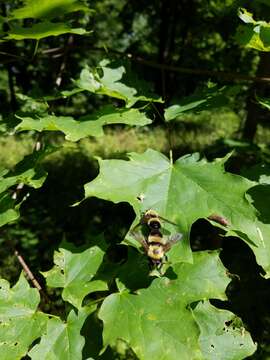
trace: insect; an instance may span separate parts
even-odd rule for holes
[[[151,230],[148,236],[144,236],[143,234],[133,231],[129,232],[142,246],[151,263],[155,267],[160,268],[167,259],[166,253],[170,250],[172,246],[182,238],[182,234],[178,233],[170,236],[163,236],[159,229]]]
[[[161,221],[164,221],[173,225],[178,225],[160,216],[155,210],[149,209],[142,215],[140,223],[134,228],[142,224],[146,224],[149,228],[151,230],[157,230],[161,228]]]
[[[150,209],[143,214],[141,218],[140,223],[130,232],[131,236],[141,244],[150,261],[151,265],[155,267],[160,268],[167,259],[166,253],[170,250],[172,246],[182,238],[182,234],[178,233],[170,236],[165,236],[160,232],[161,224],[161,220],[165,221],[172,224],[177,225],[170,221],[165,219],[158,215],[156,211]],[[149,231],[147,235],[134,231],[140,225],[147,225]]]

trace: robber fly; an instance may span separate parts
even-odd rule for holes
[[[182,238],[182,234],[178,233],[170,236],[163,236],[160,230],[161,226],[161,220],[162,220],[175,225],[177,225],[159,216],[157,212],[153,210],[147,210],[142,216],[140,223],[130,232],[131,236],[141,244],[151,263],[155,267],[160,268],[167,259],[166,253],[170,250],[172,246]],[[138,225],[146,224],[150,232],[145,236],[141,233],[135,231]]]

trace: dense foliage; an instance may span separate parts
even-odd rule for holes
[[[129,2],[125,0],[86,1],[72,0],[25,0],[2,3],[0,18],[0,63],[1,134],[0,223],[1,227],[0,334],[1,357],[6,360],[23,359],[209,359],[214,360],[265,359],[269,356],[270,316],[268,306],[270,295],[268,288],[270,273],[269,155],[268,143],[259,132],[269,115],[267,53],[270,49],[270,9],[267,0],[257,0],[248,5],[242,1],[177,1]],[[153,266],[144,249],[150,230],[141,218],[150,208],[161,216],[160,221],[165,247],[176,234],[179,240],[169,249],[160,266]],[[212,122],[224,137],[215,143],[211,137]],[[146,242],[139,243],[134,235],[135,230]]]

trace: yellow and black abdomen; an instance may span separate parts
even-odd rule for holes
[[[158,243],[155,243],[151,244],[150,242],[147,254],[149,258],[150,258],[155,261],[159,261],[163,259],[164,255],[163,245],[162,247],[162,245]]]
[[[153,243],[162,244],[160,245],[165,245],[166,243],[166,239],[164,239],[164,238],[160,231],[156,230],[155,231],[151,231],[149,235],[148,236],[147,241],[149,244]]]

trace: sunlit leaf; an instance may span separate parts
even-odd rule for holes
[[[70,33],[81,35],[88,33],[85,29],[79,28],[73,28],[65,23],[55,23],[46,21],[36,24],[31,27],[24,27],[16,25],[12,25],[9,31],[7,36],[4,38],[7,40],[17,40],[32,39],[39,40],[51,36],[58,36],[63,34]]]
[[[253,24],[257,22],[253,19],[253,17],[252,13],[248,12],[246,9],[242,8],[240,8],[238,12],[238,15],[241,20],[246,23],[253,23]]]
[[[174,278],[158,278],[146,289],[138,290],[137,295],[131,294],[126,291],[111,295],[104,301],[98,314],[104,325],[103,338],[105,346],[115,346],[119,338],[125,340],[140,360],[160,359],[161,355],[163,360],[173,360],[179,358],[181,353],[181,359],[204,359],[205,348],[200,344],[201,338],[205,339],[212,333],[207,329],[203,329],[200,339],[200,330],[189,305],[195,302],[212,298],[225,299],[225,289],[230,280],[226,275],[226,269],[222,266],[217,253],[200,252],[194,254],[194,264],[178,264],[173,267]],[[221,332],[223,343],[215,343],[219,353],[230,343],[232,352],[239,350],[239,344],[231,343],[231,334],[227,334],[226,329]],[[245,345],[243,350],[247,356],[256,350],[254,346],[252,351]],[[237,328],[232,335],[239,333]],[[219,322],[216,317],[212,321]],[[217,315],[212,311],[213,317]],[[252,343],[250,336],[248,341]]]
[[[76,88],[69,91],[64,91],[63,96],[69,96],[80,91],[87,91],[101,95],[105,95],[125,101],[127,107],[132,107],[137,101],[152,102],[154,101],[159,102],[163,101],[150,91],[147,83],[137,78],[131,71],[125,68],[129,65],[124,66],[117,63],[112,63],[108,60],[103,60],[96,69],[91,70],[87,68],[83,69],[80,75],[80,79],[74,82]]]
[[[157,211],[162,216],[178,225],[174,226],[164,223],[163,227],[171,233],[179,232],[184,234],[184,238],[170,250],[169,257],[171,261],[192,261],[192,256],[189,244],[189,235],[192,224],[200,218],[208,218],[211,214],[216,214],[225,218],[228,224],[224,229],[228,235],[236,235],[245,241],[255,253],[258,262],[270,276],[270,244],[269,237],[264,235],[265,227],[269,228],[269,225],[262,226],[255,208],[247,201],[246,192],[257,183],[236,175],[224,171],[224,164],[227,158],[217,159],[213,162],[208,162],[204,159],[200,160],[198,154],[184,156],[180,158],[173,164],[163,155],[151,149],[142,154],[130,153],[130,161],[120,160],[99,160],[100,168],[100,174],[96,179],[85,185],[85,197],[93,196],[115,202],[127,202],[132,205],[137,215],[133,225],[139,223],[141,212],[151,208]],[[219,224],[212,222],[214,226]],[[130,236],[127,240],[131,242]]]
[[[244,359],[248,356],[252,355],[256,350],[256,346],[253,342],[249,334],[245,329],[240,319],[232,313],[226,310],[217,309],[208,302],[200,302],[193,311],[196,321],[199,326],[201,333],[199,339],[200,346],[203,354],[203,359],[214,360],[218,359],[221,360],[235,360]]]
[[[267,109],[268,110],[270,110],[270,99],[257,97],[256,99],[260,105]]]
[[[76,307],[80,309],[84,297],[91,292],[104,290],[108,289],[105,282],[97,280],[95,281],[91,281],[101,264],[103,259],[104,252],[99,246],[94,246],[80,253],[73,253],[65,249],[60,249],[59,252],[55,252],[54,259],[55,266],[51,270],[42,273],[46,278],[47,285],[51,287],[56,287],[63,288],[62,296],[65,301],[68,301]]]
[[[58,17],[63,14],[72,12],[77,11],[89,11],[89,8],[85,5],[84,5],[82,1],[74,0],[53,0],[55,1],[47,0],[24,0],[24,6],[20,8],[13,10],[9,18],[11,19],[40,18],[45,18],[45,19]]]
[[[151,120],[142,112],[137,109],[122,109],[118,110],[109,106],[103,108],[103,109],[92,114],[84,116],[76,120],[72,117],[57,116],[51,115],[46,115],[41,117],[37,116],[35,118],[16,116],[23,121],[15,127],[17,130],[56,131],[61,131],[66,135],[66,139],[72,141],[77,141],[82,138],[89,136],[101,136],[104,134],[103,130],[103,126],[111,124],[123,124],[141,126],[151,123]]]
[[[40,299],[38,290],[30,287],[22,274],[20,278],[15,286],[10,289],[8,282],[5,280],[0,280],[0,346],[1,358],[7,360],[19,360],[26,355],[29,348],[34,340],[38,339],[46,329],[47,316],[37,310]]]
[[[270,23],[263,21],[255,21],[251,13],[246,10],[242,8],[239,12],[239,16],[246,24],[238,27],[236,35],[236,39],[239,44],[245,46],[249,48],[253,48],[260,51],[270,51]]]

